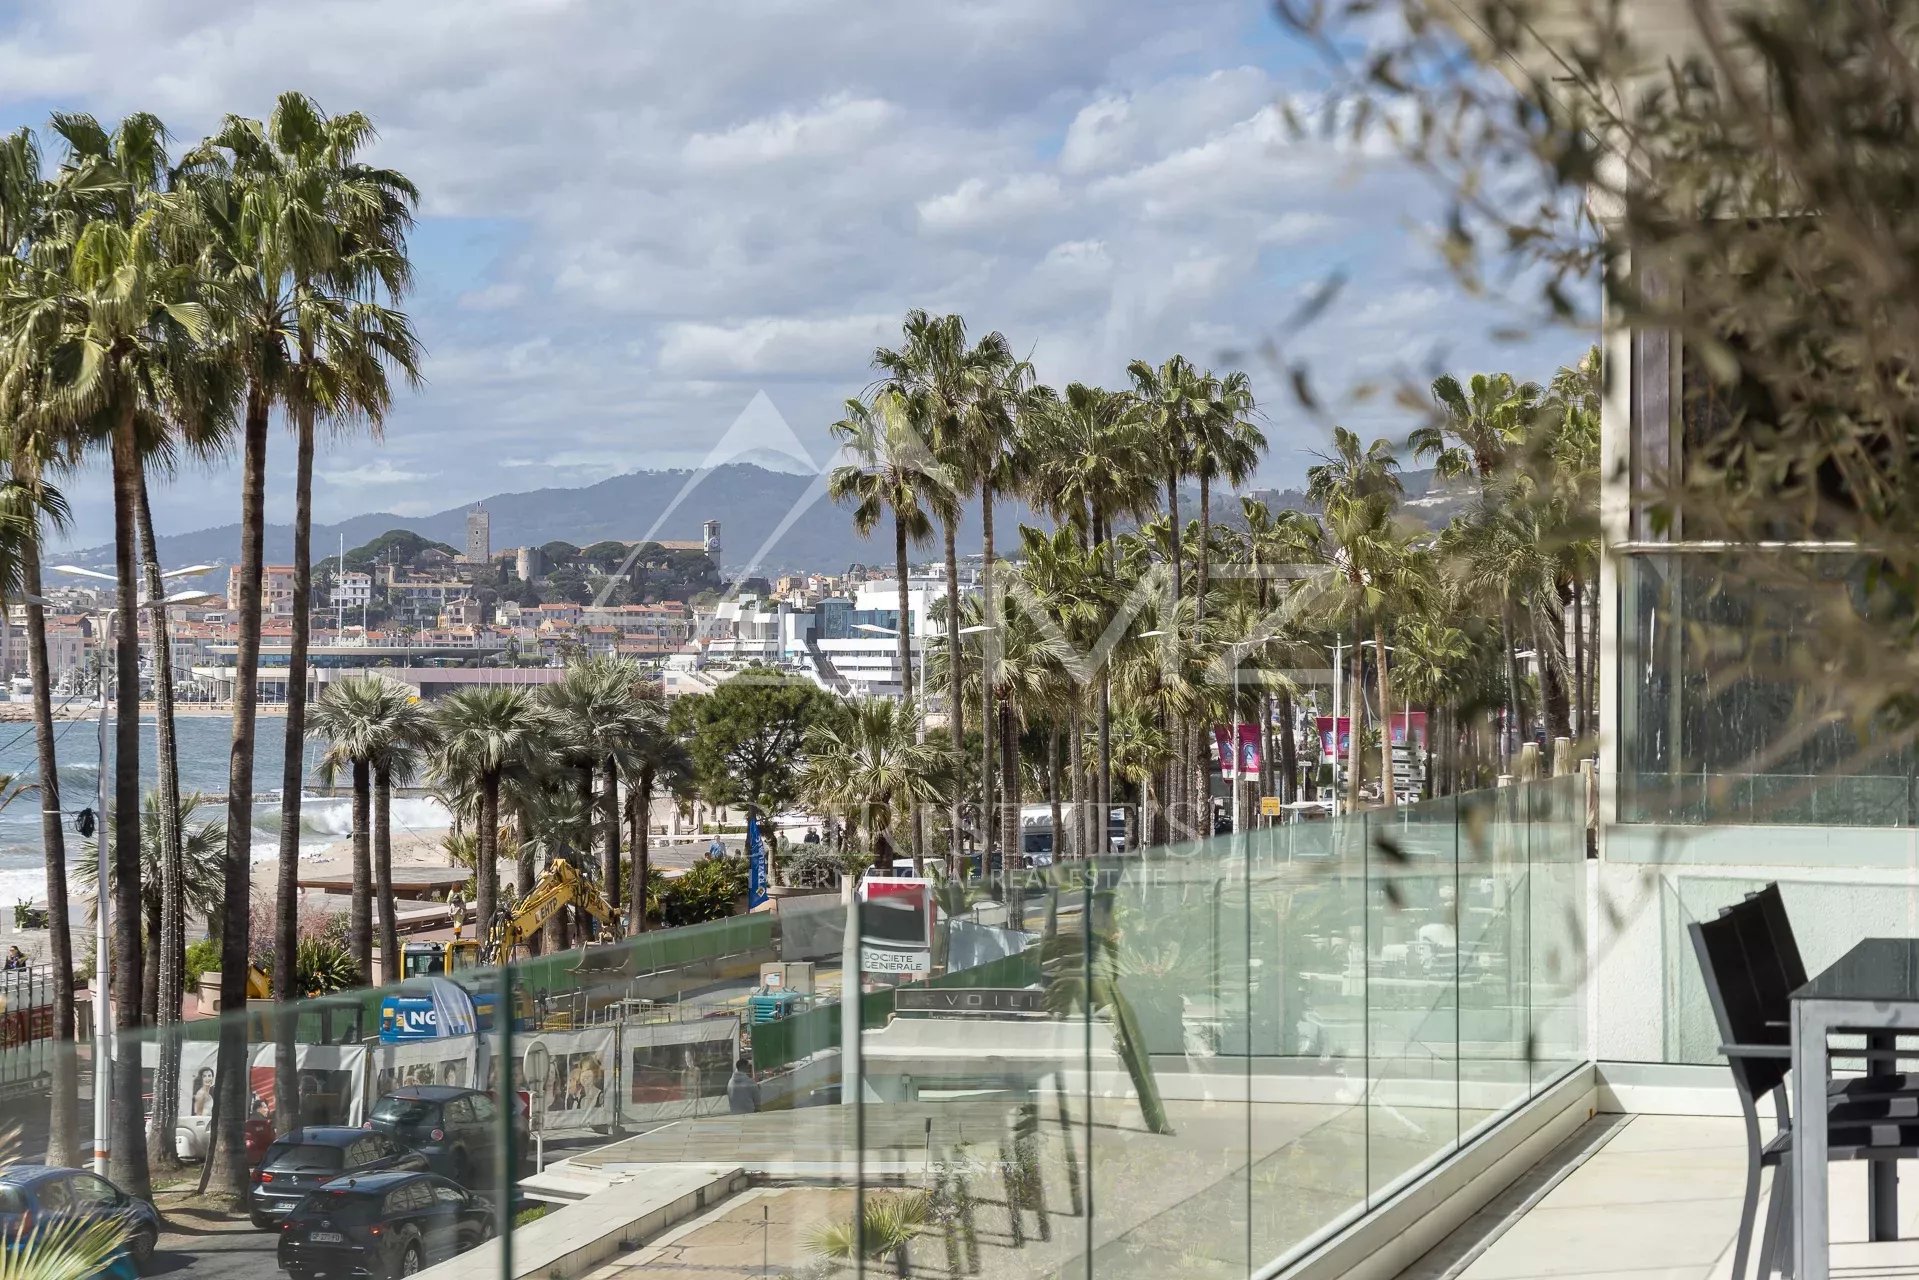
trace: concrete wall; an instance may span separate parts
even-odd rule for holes
[[[1666,827],[1666,861],[1630,860],[1614,852],[1637,852],[1648,828],[1612,828],[1606,841],[1608,857],[1595,865],[1590,1019],[1594,1056],[1602,1061],[1715,1063],[1717,1040],[1685,926],[1689,921],[1712,918],[1718,910],[1768,882],[1778,880],[1807,968],[1816,973],[1863,937],[1919,935],[1919,833],[1842,829],[1722,827],[1686,832]],[[1902,838],[1908,852],[1903,866],[1885,865],[1893,834]],[[1791,856],[1807,857],[1799,866],[1781,862]]]

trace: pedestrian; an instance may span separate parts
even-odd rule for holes
[[[727,1090],[730,1114],[744,1114],[757,1112],[761,1102],[760,1086],[750,1073],[750,1061],[742,1056],[736,1061],[734,1070],[728,1081]]]
[[[726,855],[726,846],[717,833],[712,838],[706,850],[706,859],[711,860],[720,860]]]
[[[5,970],[23,970],[29,967],[29,960],[17,944],[9,947],[4,964]]]

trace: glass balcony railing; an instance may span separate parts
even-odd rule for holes
[[[1559,780],[1035,871],[996,892],[944,890],[948,911],[922,956],[864,906],[850,931],[838,897],[785,896],[764,913],[281,1006],[256,1000],[244,1011],[119,1035],[111,1112],[121,1136],[140,1118],[150,1149],[113,1153],[113,1186],[74,1182],[67,1198],[139,1192],[159,1214],[125,1204],[155,1271],[186,1271],[210,1257],[225,1275],[408,1274],[579,1279],[612,1262],[629,1275],[1243,1277],[1319,1242],[1444,1161],[1587,1058],[1584,1006],[1584,801],[1576,779]],[[48,1142],[49,1095],[74,1087],[80,1150],[92,1147],[93,1051],[40,1039],[42,989],[23,977],[9,997],[4,1085],[21,1155],[37,1158]],[[879,971],[864,978],[856,1018],[841,1004],[847,961]]]

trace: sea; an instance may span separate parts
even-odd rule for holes
[[[46,875],[37,795],[25,794],[0,809],[0,910],[19,901],[45,901]],[[190,714],[175,719],[181,791],[224,797],[227,788],[232,728],[230,716]],[[257,718],[251,851],[254,862],[275,859],[279,851],[285,719],[274,714]],[[56,747],[63,809],[70,814],[96,805],[101,766],[96,719],[58,721]],[[305,860],[351,834],[351,799],[344,795],[319,794],[303,791],[300,845]],[[0,773],[29,784],[38,778],[32,722],[0,723]],[[427,796],[396,796],[392,808],[395,830],[435,833],[449,826],[448,812],[438,800]],[[149,717],[141,721],[141,765],[143,792],[157,785],[156,723]],[[314,787],[324,744],[310,740],[306,747],[306,778]],[[224,798],[202,806],[199,817],[225,819]],[[107,722],[107,768],[112,768],[114,724]],[[69,820],[68,858],[79,849]],[[343,772],[337,780],[343,787],[351,779]]]

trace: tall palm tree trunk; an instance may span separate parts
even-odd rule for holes
[[[41,809],[41,830],[47,873],[50,960],[53,971],[53,1021],[56,1056],[50,1086],[46,1164],[57,1167],[77,1164],[78,1069],[76,1065],[74,968],[62,806],[51,698],[52,683],[47,645],[43,593],[38,530],[21,547],[29,669],[32,688],[34,730]]]
[[[1586,669],[1587,665],[1583,576],[1576,573],[1571,576],[1570,587],[1572,615],[1573,682],[1573,709],[1576,720],[1576,731],[1581,738],[1591,738],[1592,731],[1586,698]]]
[[[144,1025],[151,1027],[157,1025],[160,915],[160,904],[156,895],[145,894],[142,903],[142,977],[141,1012]]]
[[[1205,465],[1198,467],[1200,541],[1195,564],[1196,581],[1195,598],[1195,614],[1197,619],[1203,621],[1205,617],[1209,579],[1210,537],[1210,479]]]
[[[1348,771],[1348,813],[1359,812],[1362,773],[1363,675],[1363,649],[1359,644],[1359,637],[1364,634],[1357,610],[1354,611],[1354,645],[1351,651],[1351,674],[1350,703],[1347,709],[1349,725],[1349,744],[1346,756]],[[1337,755],[1338,727],[1334,724],[1335,754]]]
[[[609,905],[616,910],[622,905],[622,880],[620,834],[619,777],[614,760],[609,756],[604,762],[602,770],[600,804],[603,827],[602,867],[604,884]]]
[[[1376,615],[1374,627],[1375,656],[1377,664],[1377,684],[1380,702],[1382,779],[1381,784],[1381,803],[1388,807],[1394,806],[1396,779],[1395,775],[1391,725],[1393,704],[1391,700],[1389,674],[1390,664],[1383,624]],[[1407,737],[1410,743],[1410,724]]]
[[[1097,726],[1098,744],[1096,812],[1093,817],[1094,849],[1101,857],[1108,853],[1109,840],[1108,831],[1112,801],[1110,678],[1106,670],[1102,669],[1098,695],[1098,721]]]
[[[1510,597],[1502,601],[1501,630],[1508,699],[1506,727],[1499,746],[1501,772],[1511,772],[1511,760],[1517,755],[1519,737],[1523,728],[1519,689],[1518,661],[1514,651],[1514,630]]]
[[[1060,770],[1060,731],[1055,721],[1047,737],[1047,798],[1050,810],[1052,837],[1052,859],[1057,863],[1064,858],[1064,834]]]
[[[144,1197],[149,1191],[140,1054],[135,1047],[141,1042],[143,981],[139,754],[140,646],[136,549],[136,513],[141,472],[134,408],[130,399],[113,430],[112,461],[117,617],[114,697],[115,747],[110,886],[99,886],[98,893],[112,899],[113,1019],[125,1052],[114,1057],[111,1068],[110,1176],[122,1189]]]
[[[906,525],[896,515],[895,528],[897,587],[897,654],[900,670],[902,702],[912,703],[914,689],[911,656],[910,594],[908,583],[908,540]],[[923,875],[924,835],[918,803],[909,800],[906,818],[911,842],[910,855],[914,864],[916,875]]]
[[[1080,858],[1087,856],[1087,847],[1085,841],[1086,775],[1083,767],[1081,742],[1082,736],[1081,719],[1077,695],[1069,710],[1067,730],[1068,785],[1071,813],[1069,827],[1073,836],[1065,856]]]
[[[956,544],[958,516],[945,522],[943,545],[946,580],[946,601],[945,622],[948,676],[948,726],[954,762],[964,760],[963,656],[960,649],[960,627],[957,579],[958,567]],[[962,786],[956,784],[952,789],[948,817],[950,829],[947,856],[948,875],[955,880],[959,877],[963,854]]]
[[[348,929],[349,948],[365,982],[371,982],[373,945],[371,831],[370,807],[371,771],[369,761],[357,758],[352,764],[352,835],[351,839],[352,879]]]
[[[296,975],[299,840],[305,771],[305,728],[310,632],[312,485],[315,442],[312,406],[303,403],[295,409],[296,479],[293,539],[293,591],[281,787],[281,818],[276,879],[274,946],[272,984],[276,1003],[275,1068],[276,1098],[285,1100],[285,1122],[288,1128],[301,1125],[293,1014],[290,1005],[298,997]],[[364,981],[373,982],[371,967],[362,969]],[[382,951],[382,961],[391,968],[396,962]],[[311,337],[303,335],[303,344],[311,343]]]
[[[632,886],[628,902],[629,934],[646,932],[646,887],[650,872],[650,808],[654,786],[654,772],[651,767],[642,767],[632,800],[635,816],[632,832]]]
[[[1297,799],[1298,763],[1295,731],[1296,733],[1297,710],[1289,690],[1282,688],[1279,697],[1279,715],[1281,722],[1279,733],[1278,763],[1283,778],[1279,791],[1284,803],[1291,803]]]
[[[250,859],[258,670],[262,623],[261,596],[265,510],[265,474],[269,405],[258,384],[249,387],[244,425],[240,579],[239,600],[229,602],[239,613],[229,771],[221,946],[221,1023],[216,1072],[218,1130],[209,1182],[216,1194],[247,1195],[250,1181],[244,1134],[247,1105],[247,1048],[245,1019],[238,1015],[246,1006],[249,971]]]
[[[475,878],[476,936],[484,942],[492,927],[498,895],[497,888],[497,868],[500,774],[495,771],[486,773],[481,780],[481,800],[478,830],[476,834],[477,865]]]
[[[383,980],[388,983],[399,981],[403,970],[402,953],[398,937],[392,870],[392,769],[382,760],[374,766],[372,803],[373,878],[377,900],[379,951]],[[373,981],[370,969],[367,980]]]
[[[165,612],[156,610],[153,615],[153,664],[156,710],[156,758],[161,842],[158,895],[149,895],[156,907],[149,944],[153,965],[146,982],[153,992],[151,1018],[159,1032],[147,1150],[152,1166],[169,1172],[180,1167],[172,1132],[178,1111],[180,1037],[179,1030],[184,992],[185,901],[175,711],[172,684],[171,640]],[[139,487],[136,514],[142,550],[145,589],[150,600],[159,601],[165,596],[144,473]]]
[[[982,835],[981,864],[991,863],[993,832],[1005,824],[995,821],[995,771],[997,718],[994,713],[993,663],[998,651],[998,603],[994,596],[994,488],[990,478],[983,478],[980,482],[983,544],[981,579],[983,624],[990,629],[982,635],[981,710],[981,766],[979,822]],[[1000,856],[1002,860],[1019,846],[1007,846],[1002,842]]]
[[[1010,704],[1001,698],[998,713],[998,738],[1001,745],[1005,795],[1002,815],[1000,860],[1006,886],[1009,920],[1013,929],[1024,929],[1024,896],[1025,860],[1023,855],[1019,817],[1020,811],[1021,786],[1018,767],[1018,737]]]

